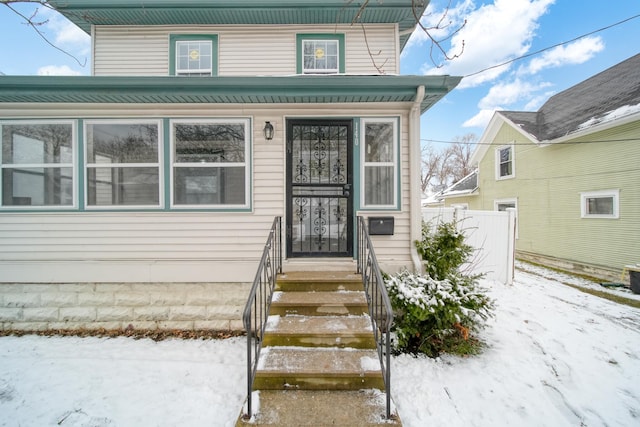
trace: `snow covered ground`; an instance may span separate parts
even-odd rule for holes
[[[558,280],[588,286],[585,281],[545,270],[535,269],[536,274],[518,270],[514,286],[486,283],[497,302],[496,316],[481,335],[489,346],[482,355],[470,358],[444,357],[436,360],[403,356],[393,359],[393,397],[405,427],[428,426],[640,426],[640,310],[610,302],[559,284]],[[0,338],[0,426],[232,426],[244,401],[245,381],[245,339],[238,338],[216,341],[192,340],[169,340],[158,342],[148,340],[27,336]]]

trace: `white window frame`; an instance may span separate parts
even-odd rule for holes
[[[519,237],[519,232],[518,209],[518,199],[516,198],[507,198],[503,199],[495,199],[494,202],[494,209],[495,211],[499,211],[499,205],[512,204],[514,205],[513,209],[515,209],[516,228],[515,233],[515,238],[518,239]]]
[[[203,40],[176,40],[175,43],[175,76],[213,76],[213,70],[215,58],[214,57],[214,46],[212,40],[201,39]],[[208,68],[190,69],[184,70],[179,67],[180,61],[179,53],[180,49],[179,50],[180,45],[187,44],[191,43],[204,43],[209,45],[210,49],[210,67]]]
[[[192,210],[196,209],[205,210],[230,211],[239,210],[249,210],[251,207],[251,170],[252,148],[252,130],[251,119],[247,118],[211,119],[193,118],[195,119],[173,119],[169,120],[170,136],[169,148],[170,154],[170,208],[176,210]],[[174,124],[244,124],[245,128],[245,161],[241,163],[215,163],[211,162],[201,163],[176,163],[175,158],[175,131]],[[240,167],[244,167],[245,187],[245,202],[241,204],[175,204],[175,167],[196,168],[209,168]]]
[[[76,120],[32,120],[14,120],[0,121],[0,136],[2,135],[2,126],[9,125],[46,125],[50,124],[71,125],[72,151],[72,163],[45,163],[23,164],[4,164],[2,157],[3,150],[0,144],[0,188],[3,189],[3,183],[4,169],[15,169],[17,165],[21,168],[36,168],[45,167],[68,168],[72,168],[72,203],[69,205],[45,205],[41,206],[23,205],[13,205],[5,206],[3,202],[3,191],[0,191],[0,210],[72,210],[77,209],[78,205],[78,192],[77,194],[78,182],[77,154],[78,152],[77,124]],[[0,137],[0,143],[2,142]]]
[[[453,203],[449,206],[455,209],[468,210],[469,208],[469,204],[467,203]]]
[[[84,175],[84,208],[87,210],[156,210],[164,207],[164,145],[163,126],[161,120],[138,119],[93,119],[89,120],[85,120],[83,124],[84,165],[83,177]],[[158,130],[158,161],[155,163],[89,163],[87,145],[88,147],[87,130],[88,126],[96,124],[149,124],[156,125]],[[94,167],[128,168],[143,167],[158,167],[158,205],[89,205],[89,178],[88,169]]]
[[[310,38],[302,40],[302,64],[303,74],[338,74],[340,69],[340,43],[338,39],[319,39]],[[322,69],[314,68],[305,68],[305,63],[304,59],[305,55],[305,43],[335,43],[336,47],[336,68],[326,68]]]
[[[381,210],[393,209],[394,210],[398,209],[398,175],[399,169],[398,160],[400,155],[399,138],[398,134],[399,124],[399,118],[381,117],[383,118],[362,118],[360,124],[361,145],[360,156],[360,174],[362,187],[360,193],[360,205],[362,209]],[[393,152],[392,161],[386,162],[366,162],[366,127],[367,123],[391,123],[393,127],[393,139],[392,144]],[[392,203],[387,205],[378,205],[366,204],[366,167],[377,167],[393,167],[393,186]]]
[[[607,190],[603,190],[584,192],[580,192],[581,214],[581,218],[589,218],[612,219],[619,219],[619,189],[609,189]],[[593,198],[613,198],[613,214],[593,214],[588,211],[588,199]]]
[[[496,180],[502,180],[515,178],[515,147],[513,143],[509,145],[504,145],[500,146],[495,149],[495,174]],[[511,153],[511,160],[510,158],[511,166],[511,174],[502,176],[501,173],[501,159],[500,152],[506,149],[510,149]]]

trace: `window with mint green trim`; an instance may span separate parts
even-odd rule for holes
[[[361,133],[364,137],[361,149],[361,175],[362,185],[361,204],[362,208],[375,209],[397,209],[398,191],[398,175],[399,167],[397,119],[373,118],[362,119]]]
[[[75,162],[76,150],[74,121],[9,121],[0,123],[0,172],[1,209],[73,208],[75,204]]]
[[[85,203],[87,208],[111,208],[124,209],[159,208],[162,204],[161,190],[162,174],[162,132],[160,121],[128,120],[88,120],[84,122],[85,162]]]
[[[195,34],[184,35],[176,34],[171,34],[169,38],[170,44],[170,75],[183,76],[217,76],[218,54],[218,36],[210,34],[197,35]]]
[[[250,119],[215,119],[209,120],[177,119],[171,121],[172,195],[172,207],[179,208],[234,209],[245,209],[249,207],[250,181],[249,155],[250,139]]]
[[[345,73],[345,38],[344,34],[297,34],[297,41],[296,45],[297,51],[297,74],[332,74]]]

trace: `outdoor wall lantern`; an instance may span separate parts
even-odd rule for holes
[[[263,130],[265,139],[268,141],[272,140],[274,135],[274,128],[270,121],[265,121],[265,125]]]

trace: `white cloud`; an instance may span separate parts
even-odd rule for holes
[[[491,4],[486,4],[468,13],[467,23],[463,29],[452,37],[448,55],[454,55],[463,51],[460,57],[452,61],[446,62],[442,68],[435,68],[428,64],[425,74],[436,74],[466,75],[522,55],[528,51],[538,25],[539,18],[546,13],[555,0],[496,0]],[[507,65],[473,76],[464,79],[457,88],[471,87],[476,86],[484,82],[493,80],[509,69]],[[475,7],[473,3],[466,0],[454,6],[454,10],[467,10],[471,7]],[[465,6],[458,9],[460,5]]]
[[[462,124],[463,127],[472,127],[485,128],[488,124],[496,110],[500,110],[500,108],[496,108],[494,109],[485,109],[481,110],[473,117]]]
[[[420,22],[423,26],[429,30],[429,34],[437,40],[446,38],[454,31],[461,26],[466,18],[476,7],[472,0],[463,0],[447,10],[445,9],[436,9],[435,2],[430,2]],[[407,46],[415,45],[420,45],[432,41],[421,27],[417,26],[410,39]]]
[[[47,20],[46,27],[47,31],[53,34],[50,41],[59,47],[66,49],[74,49],[84,55],[90,53],[90,36],[57,12],[45,8],[39,13],[42,13],[42,18]]]
[[[563,46],[559,46],[543,53],[542,55],[531,60],[529,64],[520,71],[530,74],[534,74],[544,69],[561,67],[568,64],[580,64],[585,62],[592,58],[595,54],[603,50],[605,46],[601,38],[597,37],[586,37],[575,42]]]
[[[535,95],[541,90],[550,86],[550,83],[532,83],[517,79],[511,82],[495,84],[489,91],[486,96],[481,99],[478,104],[479,112],[474,116],[463,123],[462,127],[472,127],[485,128],[491,119],[495,111],[504,110],[519,102],[528,100],[527,104],[524,109],[524,111],[536,110],[548,97],[548,92],[543,95]],[[537,104],[535,108],[532,107]]]
[[[45,66],[38,69],[37,74],[43,76],[65,75],[70,76],[82,75],[82,73],[74,70],[69,67],[70,66],[65,65],[61,66],[49,65],[50,66]]]
[[[507,106],[512,105],[521,100],[531,98],[532,94],[542,89],[550,86],[550,83],[539,83],[537,84],[517,79],[508,83],[500,83],[495,85],[489,90],[488,94],[479,101],[478,107],[482,109],[493,109],[500,105]]]

